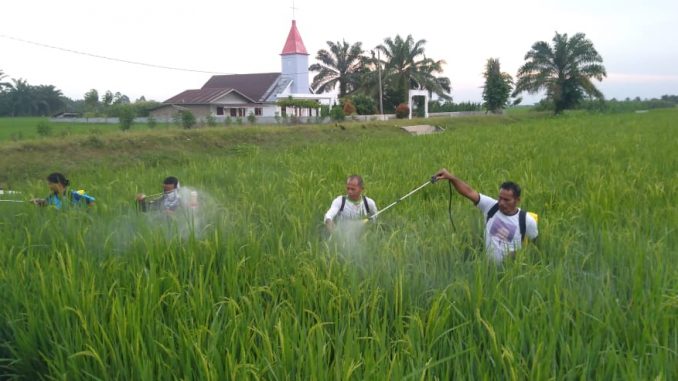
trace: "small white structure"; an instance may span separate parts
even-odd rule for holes
[[[413,135],[417,136],[420,135],[427,135],[437,133],[444,131],[444,129],[440,127],[431,125],[417,125],[413,126],[404,126],[400,128]]]
[[[425,99],[425,103],[424,101],[425,107],[425,118],[429,118],[428,108],[429,96],[429,92],[426,90],[414,90],[410,89],[408,95],[409,117],[409,119],[412,119],[412,113],[413,97],[418,96],[423,96]]]

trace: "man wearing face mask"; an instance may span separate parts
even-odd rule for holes
[[[138,194],[136,197],[137,205],[141,211],[153,211],[153,210],[169,212],[173,212],[180,206],[180,198],[178,193],[179,183],[178,179],[173,176],[168,176],[163,182],[163,193],[151,196],[147,196],[143,194]]]

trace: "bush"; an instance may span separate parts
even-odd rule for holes
[[[129,105],[120,105],[117,111],[119,122],[119,126],[122,131],[126,131],[131,129],[133,122],[134,124],[134,119],[136,115],[133,107]]]
[[[395,114],[398,119],[402,119],[410,117],[409,116],[409,108],[407,104],[403,103],[401,103],[396,107]]]
[[[206,116],[205,120],[208,127],[215,127],[217,123],[216,124],[216,120],[214,116],[210,114]]]
[[[231,117],[229,116],[228,116],[224,119],[224,123],[227,127],[228,126],[232,125],[233,121]]]
[[[236,120],[236,124],[238,125],[242,125],[243,123],[243,119],[241,117],[237,117]]]
[[[43,136],[50,136],[52,133],[52,128],[47,121],[40,121],[37,125],[36,127],[38,135]]]
[[[150,130],[156,127],[157,125],[157,120],[152,116],[148,116],[147,120],[147,124]]]
[[[330,117],[330,107],[327,105],[322,105],[320,109],[320,115],[323,119],[326,118]]]
[[[256,117],[253,112],[250,112],[247,117],[248,122],[253,125],[254,124],[256,123]]]
[[[182,111],[181,114],[181,119],[182,125],[185,129],[189,129],[195,126],[196,124],[196,119],[193,113],[189,111]]]
[[[343,101],[343,106],[342,108],[345,115],[345,116],[352,115],[356,113],[356,108],[352,102],[350,98],[345,98]]]
[[[331,110],[330,113],[330,118],[334,121],[343,121],[345,118],[345,114],[343,109],[339,106],[335,105]]]
[[[280,124],[281,120],[280,113],[276,111],[274,115],[274,116],[276,123],[276,124]]]
[[[352,97],[352,101],[355,106],[356,111],[358,115],[370,115],[377,114],[377,108],[375,100],[370,97],[363,95],[357,95]]]

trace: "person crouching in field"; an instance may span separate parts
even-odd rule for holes
[[[61,209],[68,205],[75,206],[79,205],[94,206],[95,198],[89,195],[83,190],[74,191],[74,190],[69,191],[68,188],[70,182],[62,173],[51,173],[47,178],[48,185],[50,193],[46,199],[33,199],[32,203],[39,206],[51,206],[57,209]]]
[[[179,182],[177,178],[173,176],[168,176],[163,182],[163,193],[152,196],[147,196],[144,194],[137,194],[136,198],[138,209],[144,212],[149,211],[158,211],[173,212],[180,206],[180,197],[178,192],[179,186]]]
[[[463,181],[445,169],[441,169],[435,175],[437,180],[448,179],[459,193],[470,200],[478,207],[485,217],[486,224],[485,231],[485,244],[488,255],[497,262],[501,262],[506,257],[513,257],[516,251],[520,249],[523,241],[527,242],[527,238],[534,240],[538,237],[538,231],[536,214],[526,212],[517,207],[520,202],[521,190],[518,184],[508,181],[500,185],[498,200],[479,193]]]
[[[368,218],[377,213],[377,207],[375,201],[370,198],[363,195],[364,185],[362,177],[357,175],[352,175],[348,177],[346,184],[346,195],[336,197],[333,201],[330,208],[326,213],[324,222],[327,229],[331,234],[335,228],[335,219],[338,224],[340,220],[358,220]]]

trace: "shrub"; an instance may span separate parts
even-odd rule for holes
[[[256,117],[253,112],[250,112],[247,117],[248,122],[253,125],[254,124],[256,123]]]
[[[355,106],[356,111],[358,115],[372,115],[377,113],[377,109],[376,102],[370,97],[363,95],[357,95],[352,97],[352,101]]]
[[[331,109],[330,114],[330,118],[334,121],[342,121],[345,119],[345,115],[344,111],[340,106],[336,105]]]
[[[320,109],[320,115],[323,119],[326,118],[330,117],[330,107],[327,105],[322,105]]]
[[[50,136],[52,133],[52,128],[47,121],[39,121],[36,127],[38,135],[43,136]]]
[[[350,98],[345,98],[343,101],[343,106],[342,108],[345,115],[346,116],[355,114],[356,110],[356,108],[352,102]]]
[[[118,117],[119,121],[119,126],[122,131],[126,131],[131,129],[133,122],[134,124],[134,119],[136,115],[133,107],[129,105],[120,105],[117,110]]]
[[[182,111],[181,114],[181,121],[182,125],[185,129],[189,129],[195,126],[196,124],[196,119],[193,113],[189,111]]]
[[[241,117],[237,117],[236,120],[236,124],[238,125],[242,125],[243,123],[243,119]]]
[[[274,115],[274,116],[276,123],[276,124],[280,124],[281,120],[280,113],[276,111]]]
[[[150,130],[156,127],[157,125],[157,120],[152,116],[148,116],[147,120],[147,124]]]
[[[397,118],[399,119],[403,119],[409,117],[409,108],[407,104],[403,103],[400,103],[396,108],[395,113]]]
[[[205,121],[208,127],[215,127],[217,123],[215,118],[212,114],[206,116]]]
[[[227,127],[228,126],[232,125],[233,121],[231,117],[229,116],[228,116],[224,119],[224,123]]]

